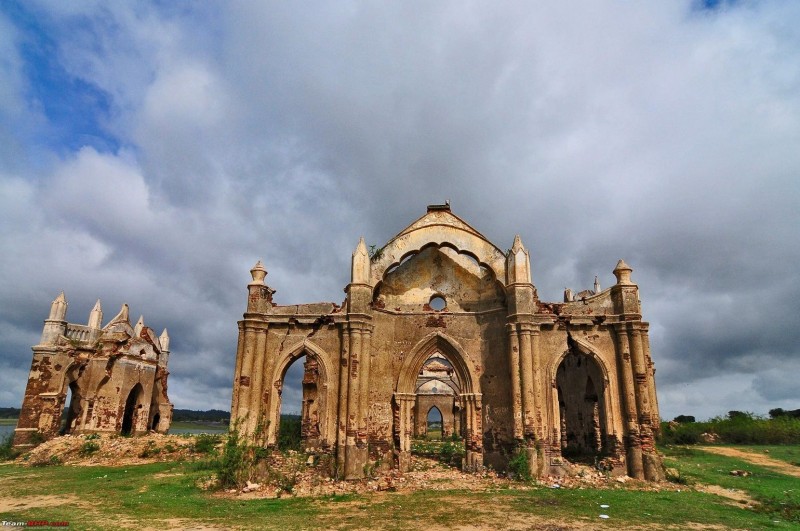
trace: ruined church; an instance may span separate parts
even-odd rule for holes
[[[121,310],[106,326],[102,327],[103,313],[99,299],[91,311],[86,325],[66,322],[67,302],[63,292],[53,302],[38,345],[32,346],[33,358],[13,444],[17,448],[29,447],[60,434],[105,432],[132,435],[156,431],[165,434],[170,427],[173,407],[167,395],[169,338],[165,328],[160,337],[140,319],[134,326],[130,325],[128,304],[124,304]]]
[[[428,212],[372,253],[361,239],[352,256],[351,277],[342,306],[329,302],[281,306],[272,301],[275,291],[265,283],[267,272],[260,260],[251,271],[246,312],[239,324],[239,329],[231,416],[248,438],[262,446],[275,446],[278,435],[282,392],[288,367],[303,356],[306,360],[302,388],[302,435],[306,448],[335,456],[335,475],[349,479],[360,478],[371,465],[409,467],[413,437],[424,435],[426,418],[434,408],[441,413],[443,434],[464,441],[463,468],[471,471],[488,465],[503,471],[514,454],[524,452],[533,476],[568,473],[571,459],[588,457],[614,473],[652,481],[662,479],[662,466],[654,444],[659,418],[647,323],[643,321],[637,285],[631,279],[632,269],[621,259],[613,270],[617,283],[605,290],[565,291],[563,302],[540,302],[533,280],[529,253],[518,235],[509,250],[503,251],[451,211],[449,204],[428,206]]]

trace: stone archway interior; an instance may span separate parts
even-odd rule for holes
[[[457,375],[450,361],[438,351],[434,351],[423,364],[418,375],[415,386],[416,395],[414,412],[415,416],[415,437],[426,437],[430,429],[429,414],[435,408],[441,417],[440,434],[441,439],[451,438],[455,434],[461,437],[461,409],[459,403],[459,397],[461,386]]]
[[[560,423],[560,438],[562,453],[565,457],[578,460],[591,459],[603,453],[605,441],[604,380],[600,367],[591,357],[582,353],[570,350],[562,361],[557,370],[556,383],[559,403]]]

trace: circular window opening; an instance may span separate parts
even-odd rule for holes
[[[442,297],[437,295],[437,296],[432,297],[429,303],[430,308],[435,311],[440,311],[446,308],[446,300]]]

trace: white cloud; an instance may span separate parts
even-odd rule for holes
[[[769,406],[770,396],[788,409],[798,393],[763,394],[767,388],[788,389],[769,364],[783,364],[799,354],[792,318],[797,314],[800,209],[796,173],[800,160],[800,38],[794,28],[800,9],[796,2],[741,3],[703,12],[691,1],[647,3],[587,2],[582,5],[472,4],[461,3],[320,4],[302,9],[287,3],[198,4],[184,10],[164,5],[36,4],[35,13],[58,48],[57,60],[69,72],[109,96],[106,127],[123,148],[109,154],[86,148],[60,158],[45,150],[36,169],[7,150],[3,167],[23,166],[0,177],[0,218],[3,222],[1,270],[13,283],[0,288],[2,301],[26,301],[14,312],[0,312],[0,321],[34,332],[54,294],[66,288],[73,312],[88,312],[95,297],[134,304],[154,326],[169,326],[173,341],[172,388],[180,408],[202,395],[222,409],[230,392],[222,363],[233,349],[250,266],[263,257],[280,303],[341,299],[351,252],[361,234],[378,246],[423,212],[425,204],[451,199],[455,211],[503,248],[520,232],[532,255],[534,280],[543,299],[559,301],[563,287],[588,288],[597,273],[606,287],[619,257],[633,265],[652,332],[653,354],[659,372],[662,410],[701,416]],[[14,37],[0,37],[0,66],[17,87],[0,92],[0,105],[36,122],[40,117],[24,103],[25,72]],[[30,352],[13,351],[14,359],[25,360]],[[748,388],[734,396],[725,385]]]

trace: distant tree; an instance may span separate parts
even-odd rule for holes
[[[728,417],[730,420],[741,419],[753,419],[753,413],[745,412],[734,410],[728,412]]]
[[[777,408],[769,410],[769,414],[772,419],[775,419],[781,417],[800,418],[800,409],[792,410],[785,410],[781,408]]]
[[[673,420],[674,422],[683,423],[692,423],[696,422],[696,418],[694,416],[688,415],[678,415],[680,416],[676,416]]]

